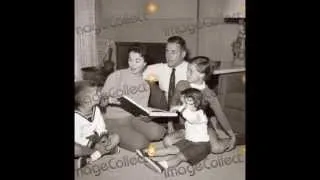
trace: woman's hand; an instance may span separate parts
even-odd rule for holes
[[[136,120],[140,120],[146,122],[150,122],[152,119],[152,117],[141,115],[137,116],[139,117],[134,117],[138,119]]]
[[[107,96],[101,96],[100,105],[100,107],[106,107],[107,106],[109,102],[107,101],[109,101],[109,97]]]
[[[109,104],[115,104],[120,105],[120,101],[118,101],[118,99],[113,97],[109,97],[108,100]]]

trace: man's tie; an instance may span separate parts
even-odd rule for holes
[[[170,76],[169,88],[168,97],[168,106],[170,107],[171,102],[175,89],[175,68],[173,68]]]

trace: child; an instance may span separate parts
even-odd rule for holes
[[[118,151],[119,137],[117,134],[113,134],[109,133],[105,126],[105,125],[100,109],[97,105],[99,104],[100,100],[100,94],[97,86],[94,82],[88,81],[79,81],[75,83],[75,156],[80,158],[78,167],[94,161],[98,159],[102,156],[106,154],[112,154]]]
[[[235,144],[235,135],[221,107],[217,97],[213,90],[209,89],[205,82],[209,78],[212,76],[214,68],[208,57],[198,56],[191,59],[187,72],[187,81],[183,80],[178,82],[176,86],[174,95],[171,102],[171,109],[174,109],[175,106],[182,104],[181,99],[181,92],[188,88],[195,88],[201,91],[203,95],[203,102],[204,110],[207,115],[210,119],[211,124],[208,124],[213,127],[208,130],[210,138],[211,147],[213,153],[221,153],[233,149]],[[230,138],[228,139],[220,140],[214,129],[217,129],[217,123],[221,124],[220,125]],[[173,133],[168,139],[173,140],[177,133]],[[172,123],[168,123],[169,129],[173,129]]]
[[[166,169],[169,167],[173,167],[178,165],[182,162],[188,162],[192,165],[196,164],[202,160],[207,157],[211,150],[209,140],[209,136],[207,130],[207,124],[208,120],[203,110],[201,109],[202,95],[201,91],[194,88],[190,88],[181,92],[184,101],[182,106],[175,107],[179,115],[184,121],[185,131],[180,131],[182,136],[184,133],[184,138],[176,143],[174,144],[168,144],[164,141],[152,144],[154,148],[140,151],[141,150],[137,150],[138,155],[142,156],[147,155],[156,158],[150,158],[153,160],[158,162],[154,164],[159,164],[162,168]],[[165,156],[167,155],[172,155],[174,156],[160,157],[156,156]]]

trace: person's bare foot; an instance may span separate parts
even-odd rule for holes
[[[149,159],[147,152],[146,154],[142,151],[144,150],[141,150],[137,149],[136,151],[137,155],[144,159],[145,161],[145,163],[144,164],[149,168],[159,173],[162,173],[164,169],[158,162],[153,160],[150,157]]]

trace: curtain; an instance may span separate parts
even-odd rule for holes
[[[74,65],[75,69],[75,80],[82,80],[81,68],[91,66],[96,66],[100,64],[98,58],[97,54],[96,41],[96,35],[93,29],[95,26],[95,0],[75,0],[75,61]]]

